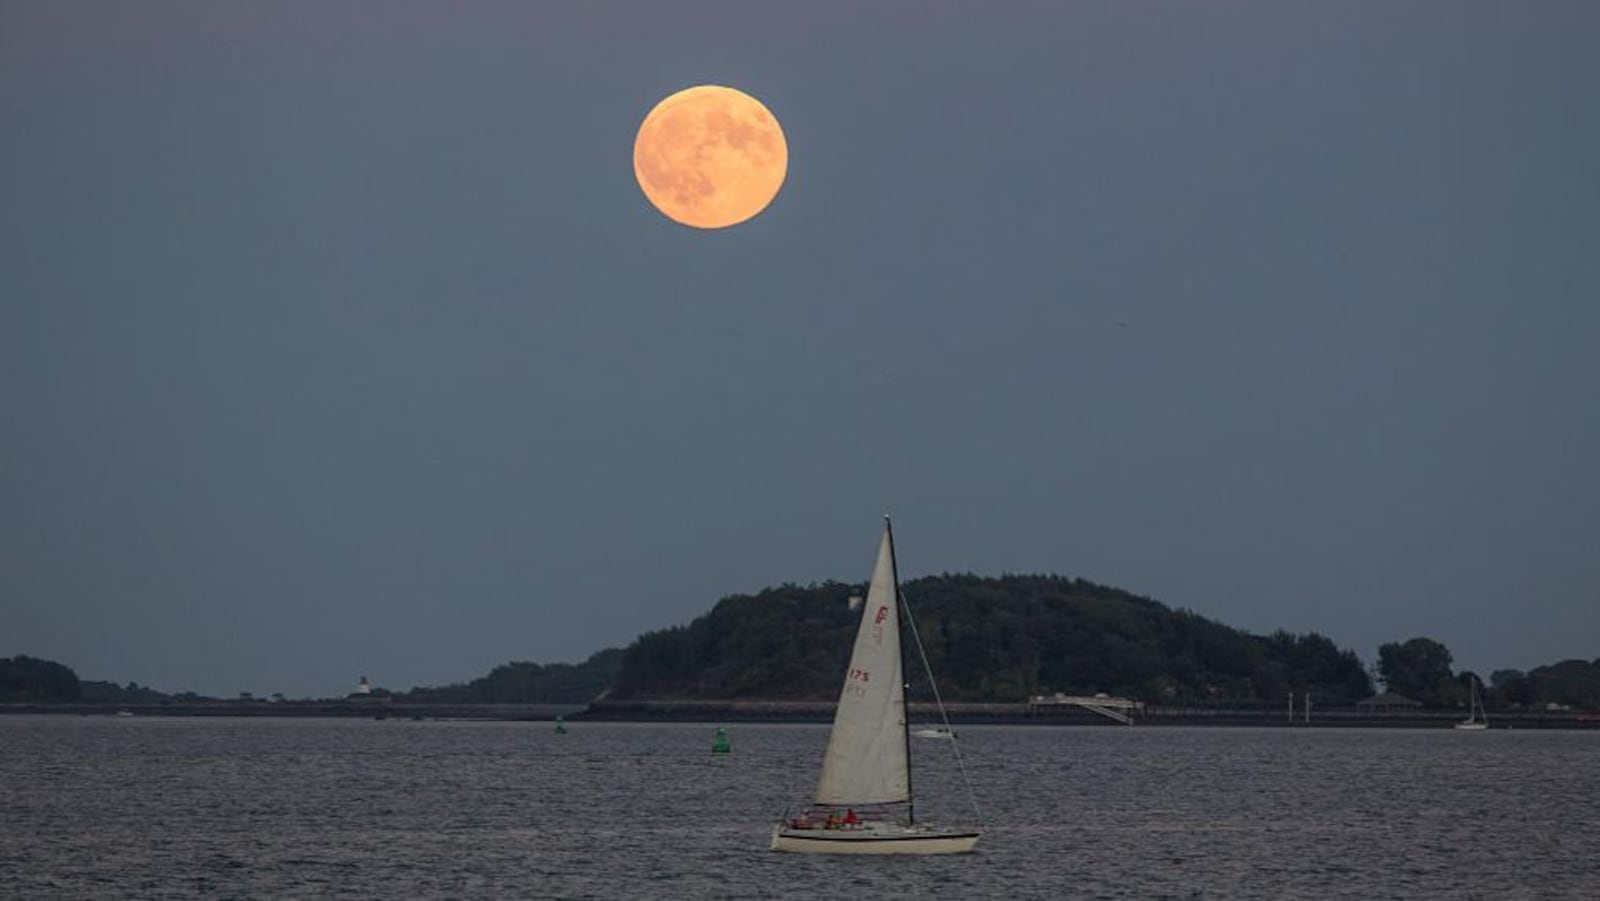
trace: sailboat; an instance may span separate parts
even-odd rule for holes
[[[773,827],[771,847],[775,851],[840,854],[945,854],[971,852],[981,835],[976,829],[943,829],[916,822],[900,628],[900,610],[905,601],[899,593],[891,523],[886,516],[879,550],[824,758],[813,807],[796,817],[786,817]],[[915,624],[905,609],[914,640]]]
[[[1470,677],[1471,701],[1469,716],[1466,720],[1455,724],[1454,728],[1458,730],[1471,731],[1480,731],[1488,729],[1487,716],[1479,696],[1477,679],[1475,675]]]

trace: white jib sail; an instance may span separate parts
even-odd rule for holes
[[[856,805],[909,801],[908,763],[904,721],[905,708],[898,614],[891,533],[886,525],[835,717],[816,795],[819,804]]]

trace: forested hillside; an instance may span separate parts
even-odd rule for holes
[[[1277,702],[1290,691],[1313,692],[1325,704],[1351,703],[1372,693],[1372,685],[1357,656],[1317,634],[1257,636],[1118,590],[1064,577],[948,575],[919,579],[904,585],[927,654],[946,700],[1017,701],[1036,694],[1105,692],[1157,702]],[[646,634],[625,650],[613,698],[756,698],[832,700],[836,695],[860,613],[848,610],[848,598],[863,588],[833,582],[805,587],[787,586],[725,599],[689,625]]]
[[[604,692],[618,676],[622,654],[619,649],[608,649],[596,653],[581,664],[544,664],[516,661],[497,666],[488,674],[469,683],[432,687],[418,687],[396,697],[405,703],[585,703]]]
[[[917,579],[902,586],[944,699],[1012,703],[1039,694],[1105,692],[1159,704],[1280,705],[1289,692],[1310,693],[1320,707],[1349,705],[1373,694],[1373,685],[1356,654],[1317,634],[1250,634],[1184,610],[1087,581],[1053,576],[947,575]],[[582,704],[603,696],[618,700],[835,700],[861,614],[847,605],[865,586],[830,582],[812,586],[789,585],[725,599],[687,625],[644,634],[625,649],[605,649],[578,664],[509,662],[472,681],[393,694],[397,703]],[[0,704],[179,704],[212,700],[187,692],[168,695],[142,685],[80,680],[70,666],[20,655],[0,660]],[[1485,700],[1490,709],[1600,711],[1600,660],[1571,659],[1528,670],[1495,670],[1486,680]],[[1388,688],[1434,709],[1465,706],[1475,674],[1455,671],[1449,649],[1433,639],[1419,637],[1380,646],[1375,664]],[[918,660],[911,654],[908,672],[914,701],[931,697]]]
[[[21,655],[0,659],[0,703],[56,703],[77,701],[83,696],[79,676],[70,668],[57,662]]]

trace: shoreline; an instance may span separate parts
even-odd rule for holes
[[[1146,706],[1134,714],[1132,728],[1189,726],[1287,728],[1404,728],[1451,729],[1465,718],[1465,711],[1446,710],[1390,712],[1371,712],[1351,707],[1314,710],[1308,723],[1300,710],[1291,722],[1284,708]],[[592,703],[577,721],[654,722],[832,722],[834,702],[764,701],[672,701],[607,701]],[[1083,708],[1031,705],[1027,703],[954,703],[945,704],[951,725],[1009,725],[1131,728]],[[1572,711],[1511,711],[1492,714],[1492,730],[1528,729],[1600,730],[1600,714]],[[937,709],[933,704],[909,704],[913,727],[936,724]]]
[[[589,704],[410,704],[375,701],[241,702],[141,704],[78,703],[62,704],[0,704],[0,714],[268,718],[343,718],[549,722],[559,716],[569,722],[798,723],[829,723],[836,704],[823,701],[732,701],[656,700],[652,701],[600,701]],[[1292,722],[1284,709],[1233,707],[1178,707],[1148,706],[1136,713],[1134,727],[1390,728],[1449,729],[1464,718],[1463,710],[1373,712],[1352,708],[1315,709],[1308,723],[1300,711]],[[1031,706],[1026,703],[959,703],[946,704],[951,725],[1017,725],[1130,727],[1081,708]],[[1600,714],[1571,711],[1515,711],[1492,713],[1491,730],[1533,729],[1600,730]],[[909,712],[914,725],[931,725],[938,719],[934,705],[912,704]]]

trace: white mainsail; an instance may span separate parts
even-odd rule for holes
[[[839,701],[816,795],[816,803],[828,805],[861,805],[904,802],[910,800],[910,788],[896,575],[894,568],[892,534],[886,523],[846,678]]]

